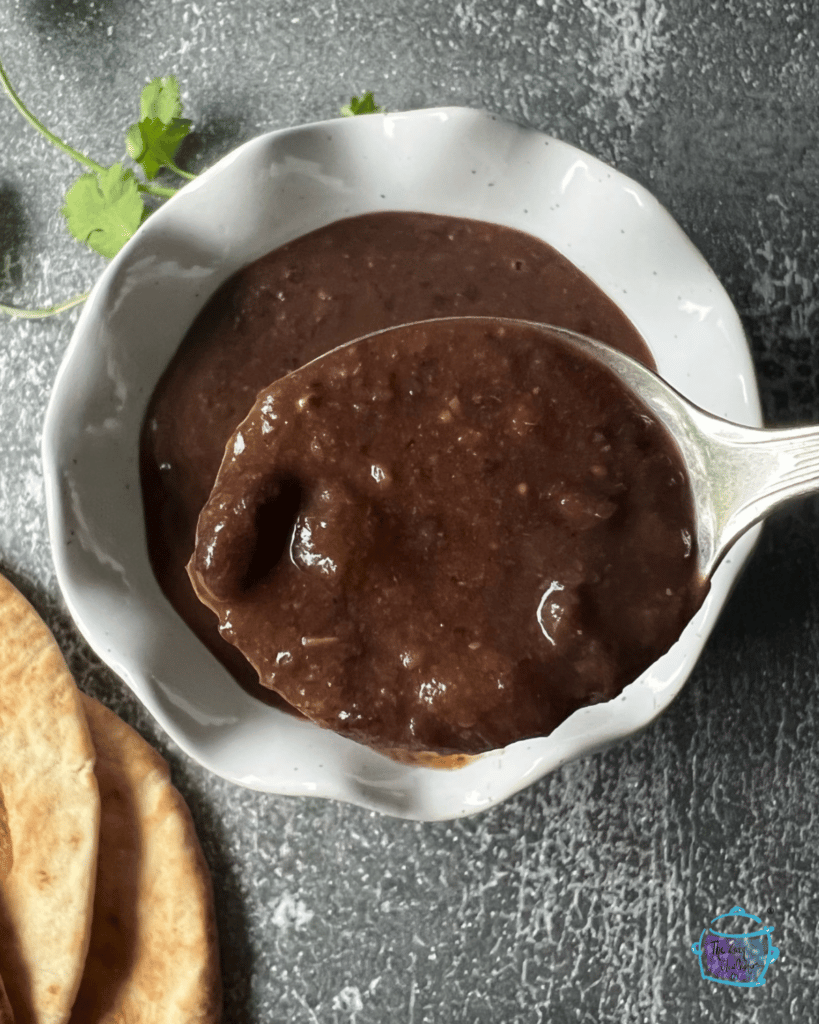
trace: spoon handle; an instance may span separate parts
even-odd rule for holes
[[[776,508],[792,499],[819,491],[819,427],[766,430],[737,426],[702,414],[703,445],[702,449],[704,476],[692,482],[696,491],[698,486],[708,489],[712,514],[710,543],[703,551],[702,536],[700,556],[704,573],[710,574],[725,552],[742,533]]]

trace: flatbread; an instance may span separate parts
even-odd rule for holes
[[[9,873],[13,863],[13,850],[8,822],[8,818],[2,791],[2,786],[0,786],[0,880],[6,877]]]
[[[0,1024],[14,1024],[14,1019],[3,982],[0,976]]]
[[[96,769],[102,804],[99,856],[93,923],[85,973],[71,1019],[72,1024],[212,1024],[221,1018],[221,983],[211,880],[188,807],[171,783],[167,764],[158,753],[114,713],[90,697],[82,696],[96,751]]]
[[[0,575],[0,779],[7,812],[13,859],[9,874],[0,881],[0,959],[5,985],[17,1024],[63,1024],[68,1018],[81,978],[90,932],[99,827],[99,796],[94,770],[94,750],[77,688],[51,634],[34,609],[7,580]]]
[[[13,863],[13,853],[8,825],[8,820],[1,786],[0,789],[0,880],[4,879],[10,871]],[[0,1024],[13,1024],[13,1016],[4,985],[0,976]]]

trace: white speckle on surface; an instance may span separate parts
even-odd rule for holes
[[[354,1020],[355,1015],[365,1009],[360,990],[355,986],[349,985],[342,989],[338,994],[333,997],[332,1004],[332,1009],[351,1014]]]
[[[281,930],[286,930],[292,927],[298,929],[303,928],[312,921],[314,913],[308,909],[303,901],[292,896],[289,892],[285,892],[272,912],[271,919],[274,926]]]
[[[667,15],[666,6],[657,0],[584,0],[583,6],[593,19],[589,42],[588,57],[592,95],[582,111],[595,121],[602,121],[613,113],[618,123],[628,127],[631,134],[638,130],[649,113],[661,99],[660,87],[670,42],[662,27]]]

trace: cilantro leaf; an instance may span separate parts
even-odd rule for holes
[[[149,181],[155,178],[161,167],[165,166],[186,178],[194,177],[176,166],[175,156],[180,144],[190,132],[192,121],[181,117],[182,107],[178,82],[175,75],[152,79],[142,90],[140,102],[140,120],[128,128],[125,138],[128,155],[143,167],[146,177]]]
[[[344,116],[353,116],[374,113],[379,113],[384,112],[384,108],[375,104],[373,93],[369,90],[360,97],[354,96],[351,99],[349,104],[342,107],[340,113]]]
[[[129,156],[142,166],[148,180],[153,180],[163,165],[176,171],[175,155],[183,139],[190,133],[192,122],[187,119],[174,118],[169,125],[158,118],[144,120],[130,126],[126,135],[126,148]]]
[[[175,118],[179,118],[182,112],[182,107],[178,79],[172,75],[153,79],[142,89],[140,104],[140,121],[157,119],[169,126]]]
[[[100,171],[82,175],[68,190],[62,211],[73,236],[107,258],[115,256],[140,225],[147,214],[134,174],[119,162]]]

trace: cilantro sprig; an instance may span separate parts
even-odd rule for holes
[[[126,132],[126,150],[137,165],[142,167],[146,180],[142,180],[121,161],[106,167],[56,136],[28,109],[14,89],[0,62],[0,83],[20,114],[59,150],[89,170],[71,185],[66,193],[62,212],[69,230],[76,239],[105,257],[112,259],[151,212],[144,202],[145,195],[167,200],[179,190],[152,183],[160,167],[167,166],[176,174],[189,179],[194,177],[176,166],[174,159],[178,146],[190,130],[191,122],[179,117],[181,110],[178,83],[173,76],[152,80],[142,91],[139,121]],[[0,304],[0,312],[19,317],[40,318],[62,312],[84,301],[87,293],[54,305],[37,309],[23,309]],[[137,146],[137,133],[143,143]]]
[[[356,96],[351,97],[350,103],[342,107],[340,113],[344,116],[353,116],[374,113],[383,113],[385,109],[375,104],[373,93],[369,91],[360,97]]]
[[[106,167],[63,141],[41,123],[18,96],[0,62],[0,84],[22,116],[58,149],[88,169],[68,189],[61,212],[73,237],[106,258],[114,257],[152,211],[142,198],[147,195],[162,200],[175,195],[179,189],[157,185],[154,180],[163,167],[184,180],[193,180],[196,176],[176,165],[176,154],[182,142],[191,132],[192,122],[182,116],[182,104],[178,81],[174,75],[154,78],[143,88],[140,96],[139,119],[128,127],[125,133],[126,156],[142,171],[144,179],[125,165],[125,158]],[[90,293],[85,293],[51,306],[35,309],[26,309],[0,304],[0,313],[26,318],[42,318],[60,313],[83,302]],[[340,110],[343,116],[383,112],[375,103],[371,91],[355,97]]]

